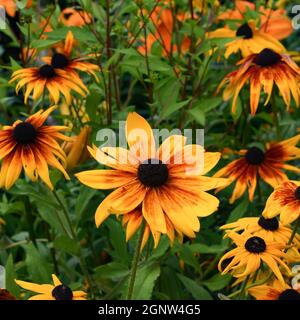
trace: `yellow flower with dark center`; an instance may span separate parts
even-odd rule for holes
[[[73,90],[82,96],[85,96],[88,90],[82,81],[76,73],[69,74],[66,71],[48,64],[46,64],[40,67],[35,67],[20,69],[14,72],[9,83],[17,81],[16,92],[18,93],[21,88],[25,86],[26,88],[24,96],[24,102],[27,103],[29,95],[32,93],[33,100],[39,99],[47,88],[50,97],[50,101],[57,105],[59,101],[61,93],[65,98],[67,103],[70,104],[72,100],[71,94],[71,90]]]
[[[261,285],[253,287],[248,290],[249,294],[256,298],[256,300],[300,300],[300,290],[296,290],[294,289],[286,283],[282,283],[276,279],[275,279],[271,285]]]
[[[263,216],[267,218],[272,218],[280,214],[280,219],[283,224],[289,224],[291,223],[300,217],[300,182],[294,181],[289,181],[283,183],[274,190],[267,200],[265,208],[263,212]]]
[[[70,7],[62,10],[61,15],[60,13],[59,19],[65,26],[70,27],[82,27],[87,24],[90,24],[92,21],[92,16],[87,12],[76,8]]]
[[[0,152],[2,163],[0,173],[0,187],[4,187],[8,189],[14,184],[19,177],[23,167],[26,174],[30,180],[35,181],[40,177],[49,188],[54,189],[49,177],[48,164],[62,172],[66,179],[70,179],[63,166],[66,162],[66,155],[56,140],[68,140],[70,139],[59,131],[68,129],[62,126],[53,126],[43,125],[49,115],[56,107],[51,107],[45,111],[41,110],[30,116],[24,121],[16,120],[12,126],[4,126],[0,133]]]
[[[300,79],[300,69],[294,61],[286,54],[279,54],[268,48],[266,48],[256,54],[251,54],[239,62],[238,65],[240,65],[239,69],[228,74],[222,81],[219,86],[217,92],[222,86],[226,85],[223,95],[223,99],[226,101],[233,97],[232,106],[232,112],[235,113],[236,109],[238,95],[248,81],[250,84],[250,110],[252,115],[255,115],[259,102],[262,88],[267,95],[264,105],[268,104],[274,89],[274,84],[276,85],[287,107],[289,107],[291,102],[291,96],[293,97],[297,106],[299,106],[300,94],[300,87],[299,83]]]
[[[97,161],[114,169],[115,170],[92,170],[79,173],[75,175],[83,184],[96,189],[116,189],[103,200],[96,211],[95,220],[98,227],[112,214],[130,214],[141,206],[142,218],[148,224],[154,238],[158,238],[156,233],[171,234],[168,230],[172,229],[178,233],[193,237],[200,228],[199,217],[206,217],[218,209],[219,199],[205,192],[228,183],[228,179],[211,178],[202,176],[212,169],[220,159],[220,152],[205,152],[200,145],[185,145],[186,137],[179,135],[167,137],[157,151],[152,130],[147,121],[136,113],[129,113],[126,123],[126,137],[130,150],[123,148],[105,147],[100,149],[94,148],[89,148],[91,154]],[[196,170],[201,160],[196,155],[203,155],[204,165],[202,170]],[[130,230],[136,231],[137,226]],[[140,220],[134,222],[139,225]],[[130,217],[125,217],[128,222]]]
[[[233,38],[233,41],[228,42],[225,46],[226,50],[224,55],[226,59],[232,54],[241,51],[242,56],[244,57],[261,52],[264,48],[268,48],[274,50],[275,52],[282,53],[286,51],[283,45],[275,38],[269,34],[264,32],[261,30],[256,29],[254,22],[250,21],[249,23],[245,23],[241,25],[235,30],[233,30],[228,27],[224,27],[211,32],[208,34],[208,38]]]
[[[281,250],[284,250],[285,244],[274,242],[270,242],[258,236],[254,236],[246,231],[242,234],[238,234],[234,232],[228,233],[228,237],[232,239],[234,243],[237,247],[226,253],[220,260],[218,265],[219,271],[223,274],[230,272],[235,278],[244,277],[248,275],[251,275],[259,269],[263,262],[269,267],[280,282],[284,283],[284,281],[279,265],[285,269],[290,275],[291,271],[287,265],[280,258],[284,258],[289,261],[289,256]],[[226,259],[232,259],[223,270],[222,264]]]
[[[64,70],[73,77],[73,76],[78,77],[76,70],[82,71],[87,73],[93,75],[98,82],[98,78],[94,71],[99,71],[99,66],[85,61],[83,61],[87,59],[92,57],[90,56],[75,58],[71,58],[71,55],[75,39],[72,32],[68,31],[63,48],[61,50],[58,46],[56,49],[57,52],[52,56],[47,56],[42,58],[43,61],[54,68],[56,68]]]
[[[228,234],[233,231],[234,232],[246,231],[254,235],[262,238],[269,242],[276,242],[285,244],[289,241],[292,231],[289,227],[283,225],[276,217],[268,219],[262,216],[260,217],[247,217],[239,219],[237,221],[223,225],[220,229],[226,231],[225,237],[228,237]]]
[[[53,284],[37,284],[18,280],[14,280],[18,285],[24,289],[37,293],[37,295],[32,296],[27,300],[86,300],[86,293],[83,291],[73,291],[59,280],[56,275],[52,274]]]
[[[265,151],[257,147],[251,147],[237,152],[241,157],[233,161],[223,168],[218,171],[214,176],[217,177],[230,177],[232,181],[237,181],[232,195],[229,201],[232,203],[243,195],[248,189],[249,200],[253,202],[258,177],[259,177],[274,188],[281,183],[289,179],[283,171],[284,170],[289,170],[300,174],[300,170],[296,167],[285,163],[285,162],[300,158],[300,149],[296,147],[296,145],[300,139],[300,135],[298,135],[280,142],[273,142],[266,144]],[[224,188],[222,186],[218,191]]]

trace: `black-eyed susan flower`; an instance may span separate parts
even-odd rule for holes
[[[267,200],[265,208],[263,212],[263,216],[267,218],[272,218],[280,214],[280,219],[283,224],[287,224],[291,223],[300,217],[300,182],[294,181],[287,181],[289,182],[284,182],[276,188]]]
[[[257,300],[300,300],[300,290],[296,290],[286,283],[282,283],[276,279],[271,284],[267,284],[256,286],[249,288],[248,292],[252,296]]]
[[[36,182],[39,177],[49,188],[54,189],[49,177],[48,164],[62,172],[67,180],[69,177],[64,168],[66,161],[66,155],[56,140],[68,140],[70,139],[66,136],[59,132],[68,128],[61,126],[49,126],[44,124],[49,114],[53,111],[55,107],[51,107],[45,111],[41,110],[30,116],[24,121],[17,120],[10,126],[4,126],[0,132],[0,153],[2,161],[0,173],[0,188],[4,187],[8,189],[14,184],[19,177],[23,168],[29,179]]]
[[[261,237],[255,236],[247,232],[240,234],[233,232],[228,233],[228,237],[233,240],[236,247],[224,255],[220,260],[218,265],[219,271],[223,274],[230,272],[234,277],[238,278],[253,274],[261,267],[262,263],[264,263],[269,267],[280,282],[284,283],[284,279],[281,271],[279,267],[280,266],[285,269],[286,272],[290,274],[291,272],[289,268],[282,258],[289,260],[290,257],[285,253],[283,251],[285,244],[281,243],[267,241]],[[226,259],[232,259],[223,270],[222,264]]]
[[[249,55],[237,64],[240,65],[239,69],[230,73],[223,79],[218,88],[218,92],[225,84],[226,86],[223,95],[223,100],[228,100],[233,97],[232,106],[232,112],[236,112],[237,99],[241,90],[249,81],[250,85],[250,110],[252,115],[254,115],[258,107],[262,89],[267,95],[264,105],[268,104],[275,85],[276,85],[287,107],[289,107],[291,102],[291,96],[293,97],[297,106],[299,106],[300,94],[300,87],[299,83],[300,79],[300,69],[294,61],[286,54],[280,54],[268,48],[266,48],[258,53]]]
[[[52,274],[53,284],[37,284],[23,281],[19,280],[14,280],[18,285],[24,289],[30,291],[37,293],[36,295],[30,297],[28,300],[86,300],[86,293],[83,291],[73,291],[66,285],[59,280],[56,275]]]
[[[224,225],[219,229],[227,231],[225,235],[226,238],[231,231],[238,232],[242,232],[246,231],[256,236],[262,237],[264,239],[269,242],[276,242],[280,243],[287,244],[292,234],[292,230],[288,227],[283,225],[276,217],[268,219],[262,216],[260,217],[249,217],[241,218],[234,222]]]
[[[50,101],[56,104],[59,102],[61,93],[65,98],[66,102],[70,104],[72,99],[71,96],[71,90],[73,90],[82,96],[85,96],[88,90],[80,78],[76,73],[69,74],[66,71],[59,68],[54,68],[51,64],[46,64],[40,67],[35,67],[20,69],[14,72],[10,81],[10,83],[17,81],[16,92],[18,93],[21,88],[25,86],[26,88],[24,95],[24,102],[27,103],[29,95],[32,93],[33,100],[39,99],[47,88],[50,97]]]
[[[266,143],[265,150],[257,147],[252,147],[238,151],[240,158],[233,161],[216,173],[214,177],[230,177],[232,181],[237,181],[232,195],[229,202],[232,203],[243,195],[248,188],[249,200],[253,201],[258,176],[267,183],[273,187],[277,186],[284,181],[289,180],[283,170],[289,170],[299,173],[300,171],[297,167],[284,163],[290,160],[298,159],[300,156],[300,149],[296,147],[296,145],[300,139],[300,135],[279,142]],[[224,187],[222,187],[217,190],[220,190]]]
[[[73,7],[71,7],[63,9],[59,17],[59,21],[61,21],[65,26],[70,27],[83,27],[84,25],[89,24],[92,22],[92,16],[87,12],[81,9]]]
[[[52,57],[48,56],[42,58],[44,62],[56,69],[61,69],[65,71],[69,74],[73,76],[78,77],[76,70],[82,71],[90,74],[94,76],[97,81],[98,77],[94,72],[99,70],[99,66],[83,60],[85,60],[91,57],[88,56],[75,58],[71,58],[71,55],[74,43],[74,37],[72,32],[68,30],[64,44],[63,48],[56,47],[56,53]]]
[[[275,52],[282,53],[286,51],[282,44],[276,39],[270,35],[256,28],[254,22],[250,21],[249,23],[245,23],[233,30],[226,26],[211,32],[208,35],[209,38],[223,38],[234,39],[225,44],[225,52],[224,57],[227,59],[231,54],[236,53],[240,51],[243,57],[246,57],[253,54],[257,54],[265,48],[273,49]]]
[[[292,21],[288,17],[286,10],[282,9],[278,9],[274,10],[269,7],[259,6],[258,11],[259,15],[257,19],[259,25],[259,29],[268,34],[279,40],[281,40],[288,37],[293,31]],[[247,1],[243,1],[235,0],[235,9],[229,9],[224,12],[220,13],[217,18],[219,20],[224,20],[226,21],[231,20],[237,23],[245,20],[245,15],[248,10],[254,11],[256,10],[256,6],[254,2]]]
[[[217,198],[205,192],[228,183],[227,179],[211,178],[202,176],[212,169],[220,159],[220,152],[205,152],[200,145],[185,145],[186,137],[179,135],[171,136],[164,141],[157,151],[153,133],[147,121],[136,113],[130,113],[127,118],[126,125],[126,138],[130,149],[110,147],[99,148],[89,148],[91,155],[99,162],[114,169],[112,170],[93,170],[81,172],[75,175],[83,184],[96,189],[116,189],[103,200],[96,211],[95,217],[96,225],[100,226],[111,214],[127,214],[140,207],[143,218],[149,226],[154,237],[156,233],[168,234],[169,223],[176,232],[195,238],[195,234],[200,228],[199,217],[205,217],[217,210],[219,202]],[[203,165],[203,170],[199,169],[200,161]],[[204,160],[201,162],[201,153]]]

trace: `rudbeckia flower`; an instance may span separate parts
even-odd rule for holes
[[[59,131],[68,129],[62,126],[53,126],[43,125],[49,115],[54,110],[54,106],[45,111],[41,110],[30,116],[24,121],[17,120],[10,126],[4,126],[0,132],[0,152],[2,163],[0,173],[0,188],[4,187],[8,189],[14,184],[19,177],[23,168],[29,179],[35,182],[39,176],[50,189],[54,189],[49,177],[48,164],[62,172],[67,180],[69,177],[64,168],[66,157],[64,152],[59,145],[57,140],[68,140],[70,139]]]
[[[233,30],[226,26],[213,31],[208,33],[208,38],[224,38],[233,39],[233,40],[225,44],[225,53],[224,55],[226,59],[232,54],[241,51],[242,56],[244,57],[261,52],[264,48],[268,48],[275,51],[275,52],[282,53],[286,51],[283,45],[276,39],[270,35],[260,30],[256,29],[255,25],[253,21],[249,21],[249,23],[245,23]]]
[[[249,289],[248,291],[251,296],[255,297],[256,300],[300,300],[300,290],[296,290],[294,289],[286,283],[282,283],[276,279],[275,279],[272,284],[268,285],[261,285],[250,288]]]
[[[52,57],[48,56],[42,58],[43,61],[54,68],[62,69],[73,76],[78,77],[76,70],[82,71],[92,75],[98,80],[98,78],[94,72],[99,70],[99,66],[85,61],[82,61],[90,57],[71,58],[71,55],[74,43],[74,37],[72,32],[68,30],[64,44],[63,48],[61,50],[58,46],[55,50],[57,51]]]
[[[217,177],[230,177],[232,181],[237,181],[232,195],[229,202],[232,203],[243,195],[248,188],[249,200],[253,201],[258,176],[267,183],[273,187],[277,186],[281,183],[289,179],[283,171],[283,169],[299,173],[300,171],[297,167],[284,163],[287,161],[297,159],[300,157],[300,149],[296,147],[296,145],[300,139],[300,135],[298,135],[280,142],[275,142],[267,143],[264,150],[257,147],[251,147],[237,152],[241,157],[233,161],[223,168],[218,171],[214,176]]]
[[[5,10],[9,16],[14,17],[15,17],[16,12],[17,8],[16,0],[0,0],[0,8],[1,6],[5,8]],[[32,0],[28,0],[26,4],[26,8],[30,8],[30,7],[32,4]]]
[[[239,69],[228,74],[219,85],[218,91],[222,86],[227,85],[223,95],[224,100],[228,100],[233,96],[232,107],[232,112],[235,114],[238,95],[245,84],[249,81],[250,85],[250,110],[252,115],[254,116],[258,107],[262,88],[267,95],[267,98],[264,105],[268,105],[273,89],[275,83],[287,107],[291,106],[290,105],[292,95],[297,106],[299,106],[300,94],[300,87],[299,83],[300,79],[300,69],[294,61],[286,54],[279,54],[269,49],[264,49],[258,54],[253,54],[242,60],[238,64],[240,65]]]
[[[263,237],[254,236],[247,232],[240,234],[233,232],[229,232],[228,237],[233,240],[236,247],[225,254],[220,260],[218,265],[219,271],[223,274],[230,272],[234,277],[238,278],[254,274],[261,266],[263,262],[269,267],[280,282],[285,283],[279,266],[283,267],[290,275],[291,271],[287,265],[280,259],[283,258],[289,260],[289,256],[281,250],[286,246],[284,244],[275,242],[270,242],[262,238]],[[223,270],[222,263],[227,259],[232,259]]]
[[[154,238],[157,238],[156,233],[168,234],[171,239],[169,229],[191,237],[195,237],[195,233],[199,231],[200,225],[198,217],[206,217],[218,209],[219,199],[205,192],[228,183],[227,179],[210,178],[202,176],[212,169],[220,159],[220,152],[203,152],[203,148],[198,145],[185,145],[186,137],[178,135],[171,136],[164,141],[157,151],[153,133],[147,121],[136,113],[129,113],[126,123],[126,137],[130,150],[122,148],[106,147],[99,149],[95,148],[89,148],[91,154],[97,161],[114,169],[112,170],[93,170],[81,172],[75,175],[81,183],[96,189],[116,189],[103,200],[96,211],[95,220],[98,227],[112,214],[130,214],[136,209],[141,208],[142,218],[148,224]],[[199,170],[200,159],[203,154],[203,170]],[[139,225],[139,220],[134,222]],[[125,221],[130,219],[126,216]],[[138,228],[134,227],[133,232]]]
[[[285,39],[293,32],[293,28],[292,23],[287,14],[286,10],[282,9],[278,9],[274,10],[270,8],[266,8],[263,6],[259,6],[258,11],[260,14],[258,19],[258,23],[262,31],[274,37],[279,40]],[[245,13],[249,10],[255,11],[256,9],[255,3],[247,1],[235,1],[235,9],[230,9],[225,11],[218,15],[218,20],[233,20],[236,22],[239,20],[245,20]]]
[[[71,8],[65,8],[61,13],[59,17],[59,21],[61,21],[65,26],[70,27],[82,27],[87,24],[90,24],[92,21],[92,17],[88,12],[81,10],[83,9],[78,9],[70,7]]]
[[[70,104],[72,100],[71,94],[71,90],[73,90],[82,96],[85,96],[88,90],[82,81],[76,73],[69,74],[66,71],[59,68],[54,68],[51,64],[46,64],[40,67],[35,67],[20,69],[14,72],[9,83],[17,81],[16,92],[18,93],[21,88],[25,86],[26,88],[24,96],[24,102],[27,103],[29,95],[32,93],[33,100],[38,100],[47,88],[50,96],[50,101],[57,105],[59,101],[61,93],[65,97],[66,103]]]
[[[27,300],[86,300],[86,293],[83,291],[73,291],[67,286],[58,279],[56,275],[52,274],[53,284],[38,284],[17,280],[14,281],[23,289],[38,293]]]
[[[266,203],[265,209],[262,214],[266,218],[272,218],[280,214],[280,219],[283,224],[289,224],[293,222],[300,217],[300,182],[294,181],[289,181],[283,183],[277,187],[269,197]]]
[[[261,237],[267,241],[272,242],[276,242],[280,243],[287,244],[292,234],[292,230],[288,227],[283,225],[276,217],[268,219],[262,216],[260,217],[249,217],[241,218],[234,222],[223,225],[220,229],[226,231],[225,236],[226,238],[231,231],[235,232],[246,231],[256,236]],[[298,240],[300,235],[297,235]]]

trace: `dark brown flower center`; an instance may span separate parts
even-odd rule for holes
[[[68,20],[73,14],[74,13],[64,13],[64,19]]]
[[[280,61],[281,60],[281,56],[277,53],[270,49],[266,48],[267,49],[264,49],[257,55],[253,61],[256,64],[260,66],[270,66],[274,65]]]
[[[250,27],[247,23],[246,23],[242,25],[237,29],[236,34],[236,36],[243,36],[244,39],[249,39],[253,37],[253,33],[251,28]]]
[[[69,287],[64,285],[65,284],[63,284],[56,286],[52,291],[52,295],[55,299],[56,300],[72,300],[73,296],[73,292],[72,291]]]
[[[276,217],[268,219],[267,219],[262,216],[261,216],[258,221],[259,226],[260,226],[264,229],[270,231],[274,231],[278,230],[279,226],[279,223]]]
[[[137,174],[139,179],[145,186],[152,187],[157,187],[161,186],[167,182],[169,175],[167,165],[165,164],[161,161],[157,159],[148,159],[141,164],[139,165],[138,172]]]
[[[295,189],[294,194],[296,199],[299,200],[300,200],[300,186],[299,186]]]
[[[245,156],[247,162],[252,165],[259,165],[263,163],[264,161],[265,156],[264,152],[260,149],[256,147],[252,147],[248,149]]]
[[[39,73],[41,77],[46,78],[52,78],[56,76],[56,74],[54,68],[50,65],[46,64],[39,68]]]
[[[17,124],[13,131],[13,137],[16,142],[24,145],[34,143],[35,139],[37,135],[37,132],[33,125],[27,122],[22,122],[18,124]]]
[[[52,58],[51,60],[51,64],[53,68],[58,68],[62,69],[68,65],[69,63],[68,58],[64,55],[59,53],[55,53]]]
[[[284,291],[279,295],[278,300],[300,300],[300,293],[297,291],[293,289],[288,289]]]
[[[253,236],[246,241],[245,246],[246,250],[251,253],[261,253],[265,251],[266,249],[266,245],[265,241],[261,238],[256,236]]]

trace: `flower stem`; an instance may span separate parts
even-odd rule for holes
[[[68,212],[65,206],[54,189],[52,192],[56,200],[60,206],[63,212],[65,217],[68,224],[69,229],[71,233],[71,237],[62,222],[60,218],[59,220],[63,229],[65,232],[67,236],[79,243],[77,236],[75,232]],[[80,267],[85,276],[90,288],[92,296],[94,296],[94,289],[93,280],[91,276],[88,271],[87,265],[83,256],[81,247],[79,244],[79,251],[77,256],[78,256]],[[59,214],[56,215],[59,216]]]
[[[248,275],[244,280],[242,283],[240,291],[240,295],[239,298],[242,299],[240,298],[245,297],[245,294],[246,286],[250,276]]]
[[[274,122],[276,129],[276,134],[278,142],[280,139],[281,141],[281,136],[279,124],[278,115],[278,110],[277,106],[276,101],[274,90],[273,91],[271,98],[271,103],[273,114]]]
[[[299,226],[300,220],[300,216],[296,221],[296,222],[293,229],[292,233],[289,240],[287,244],[287,246],[291,245],[296,234]]]
[[[132,261],[132,265],[130,277],[129,282],[127,297],[127,300],[131,300],[133,292],[135,280],[136,278],[137,269],[141,251],[141,247],[144,233],[145,225],[145,223],[143,223],[143,225],[141,227],[138,239],[138,242],[136,247],[134,256]]]

